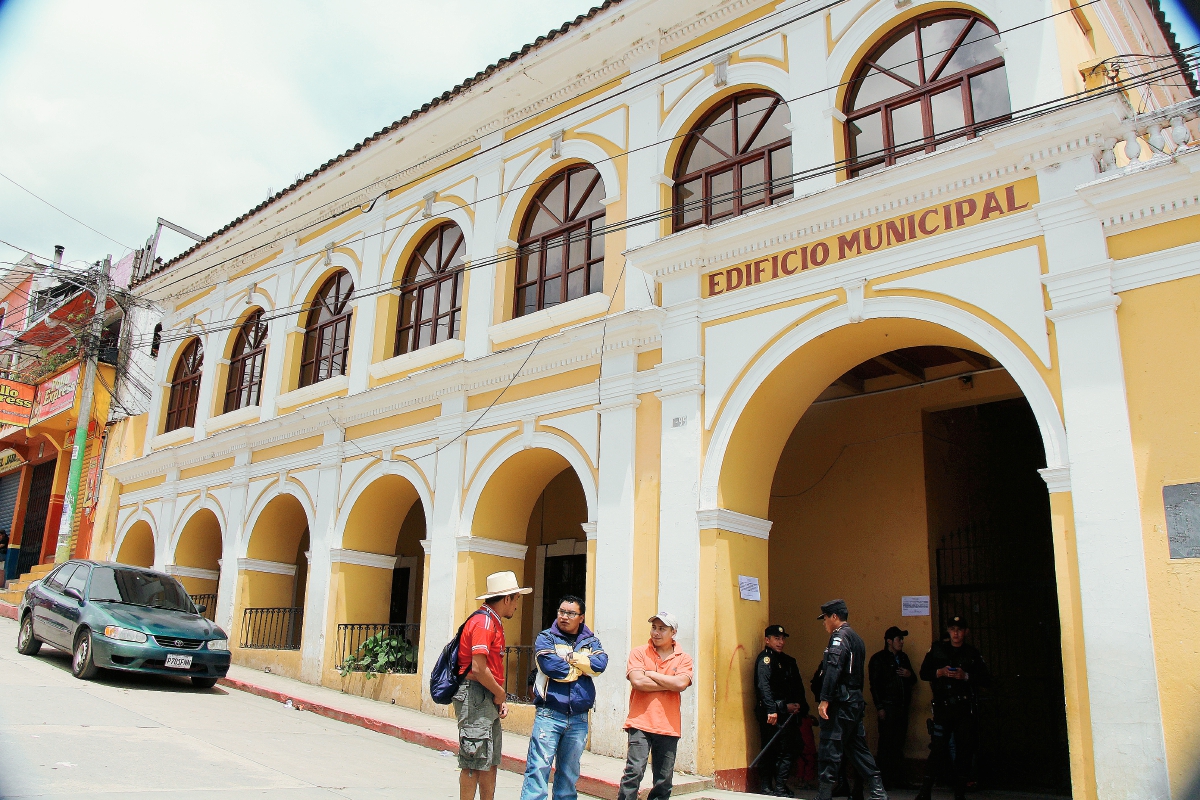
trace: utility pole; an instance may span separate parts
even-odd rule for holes
[[[81,392],[78,418],[74,438],[74,443],[59,529],[54,563],[61,563],[71,559],[70,546],[76,509],[79,504],[80,486],[86,451],[101,338],[103,331],[111,266],[111,255],[107,255],[103,263],[94,292],[95,302],[93,316],[83,355],[87,359],[82,385],[76,390]]]

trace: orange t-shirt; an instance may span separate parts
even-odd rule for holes
[[[645,732],[676,737],[681,737],[681,693],[673,691],[645,692],[631,687],[629,713],[623,727],[627,730],[634,728]],[[675,644],[673,653],[663,660],[651,641],[631,651],[627,663],[627,675],[635,669],[667,675],[686,675],[690,680],[693,673],[692,659]]]

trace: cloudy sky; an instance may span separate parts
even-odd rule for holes
[[[67,246],[67,259],[91,261],[143,244],[160,216],[205,236],[312,169],[507,54],[591,7],[589,0],[360,0],[348,4],[302,0],[182,1],[0,0],[0,173],[101,232],[102,236],[52,210],[0,177],[0,239],[19,246],[19,252],[0,244],[0,260],[12,261],[26,250],[49,255],[56,243]],[[191,242],[175,234],[159,253],[174,254]]]
[[[100,232],[95,233],[32,198],[0,177],[0,239],[21,249],[0,245],[0,261],[12,261],[26,250],[49,255],[55,243],[67,246],[67,260],[93,261],[110,252],[116,257],[146,241],[159,215],[205,236],[307,172],[513,50],[582,13],[595,0],[360,0],[338,3],[309,0],[107,0],[0,0],[0,172]],[[177,234],[166,234],[159,253],[169,257],[191,243]],[[1183,46],[1197,42],[1196,28],[1176,25]],[[1162,0],[1169,13],[1178,20],[1182,0]]]

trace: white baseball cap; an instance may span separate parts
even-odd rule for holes
[[[664,611],[660,611],[650,618],[649,618],[648,622],[653,622],[654,620],[658,620],[669,627],[678,632],[679,626],[678,621],[674,615],[669,612]]]

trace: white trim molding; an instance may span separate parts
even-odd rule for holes
[[[195,429],[192,427],[185,427],[157,435],[151,441],[150,445],[152,450],[156,450],[190,442],[195,438]]]
[[[174,564],[170,564],[165,567],[166,574],[178,577],[185,577],[215,581],[219,580],[220,574],[219,570],[211,570]]]
[[[494,345],[499,345],[512,340],[545,331],[606,313],[611,305],[611,298],[602,292],[597,292],[529,314],[492,325],[486,333]]]
[[[1045,468],[1038,470],[1045,482],[1050,493],[1071,492],[1070,466],[1059,466]]]
[[[297,389],[279,394],[276,398],[276,408],[283,408],[294,410],[299,407],[322,399],[329,398],[338,393],[349,389],[349,377],[343,374]]]
[[[598,523],[595,521],[588,521],[590,522],[581,523],[581,527],[585,534],[585,536],[588,541],[592,541],[597,539],[597,527]]]
[[[457,552],[468,552],[492,555],[519,560],[525,560],[528,547],[524,545],[492,539],[486,537],[470,535],[459,535],[455,538]]]
[[[294,564],[248,558],[239,558],[237,565],[239,571],[250,571],[291,576],[294,576],[298,567]]]
[[[764,519],[722,508],[702,509],[696,512],[700,530],[711,529],[717,529],[765,540],[769,540],[769,534],[773,524],[771,520]]]
[[[336,548],[330,550],[330,563],[342,563],[391,570],[396,567],[397,555],[385,555],[361,551]]]
[[[433,364],[462,357],[465,351],[465,342],[461,339],[449,339],[439,343],[381,361],[370,365],[369,374],[373,379],[382,380],[402,373],[414,371]]]
[[[419,541],[419,542],[425,555],[429,555],[432,545],[432,541],[428,539],[423,539]]]
[[[245,407],[211,417],[210,417],[205,426],[206,433],[211,434],[239,425],[256,423],[260,421],[262,408],[258,405]]]

